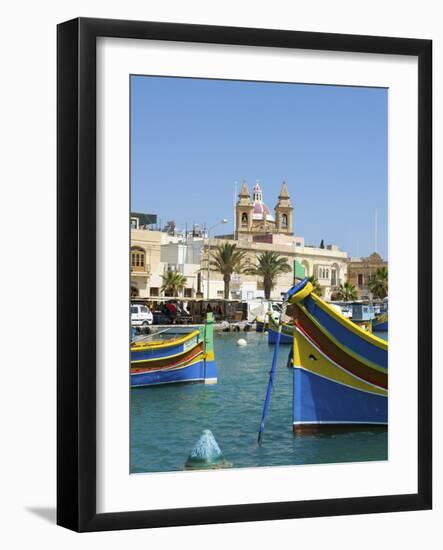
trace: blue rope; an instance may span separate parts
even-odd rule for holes
[[[262,439],[262,435],[264,430],[267,413],[269,406],[271,393],[275,374],[276,370],[279,347],[281,338],[281,333],[282,327],[280,323],[279,325],[275,345],[273,357],[272,366],[270,372],[269,380],[264,405],[258,436],[258,444],[261,445]]]

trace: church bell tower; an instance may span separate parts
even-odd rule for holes
[[[293,235],[293,209],[287,187],[285,181],[283,181],[278,200],[275,210],[276,232],[289,235]]]
[[[252,222],[253,206],[247,185],[246,181],[243,179],[241,190],[238,196],[239,198],[236,205],[236,233],[235,237],[237,240],[239,235],[244,234],[250,233],[252,229]]]

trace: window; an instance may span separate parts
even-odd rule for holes
[[[138,310],[136,306],[132,306],[131,309],[131,314],[137,314],[138,312]]]
[[[153,296],[159,296],[159,287],[150,287],[150,295]]]
[[[243,226],[247,226],[248,224],[248,217],[247,213],[242,213],[241,220],[242,227]]]
[[[145,252],[143,249],[139,248],[132,248],[131,251],[131,271],[145,271]]]
[[[217,297],[219,298],[223,298],[224,296],[224,291],[222,290],[217,290]]]
[[[192,297],[193,289],[191,288],[185,288],[184,291],[184,297],[190,298]]]
[[[281,217],[281,227],[286,229],[288,226],[288,219],[287,214],[283,213]]]
[[[358,287],[361,288],[363,287],[363,275],[364,274],[360,273],[358,275]]]
[[[331,286],[337,286],[337,272],[335,268],[332,268],[331,271]]]
[[[330,269],[325,267],[318,267],[318,272],[317,270],[318,275],[318,279],[324,279],[329,280],[330,274]]]

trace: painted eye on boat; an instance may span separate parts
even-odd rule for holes
[[[309,359],[313,361],[317,361],[317,359],[314,355],[310,354],[309,357]]]

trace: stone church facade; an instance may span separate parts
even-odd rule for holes
[[[263,201],[263,192],[259,182],[256,183],[253,189],[252,198],[249,192],[246,181],[243,182],[236,207],[236,229],[235,238],[238,239],[245,235],[259,235],[273,233],[288,235],[293,235],[293,209],[285,180],[283,181],[277,203],[274,209],[274,216],[271,212],[269,208]]]

